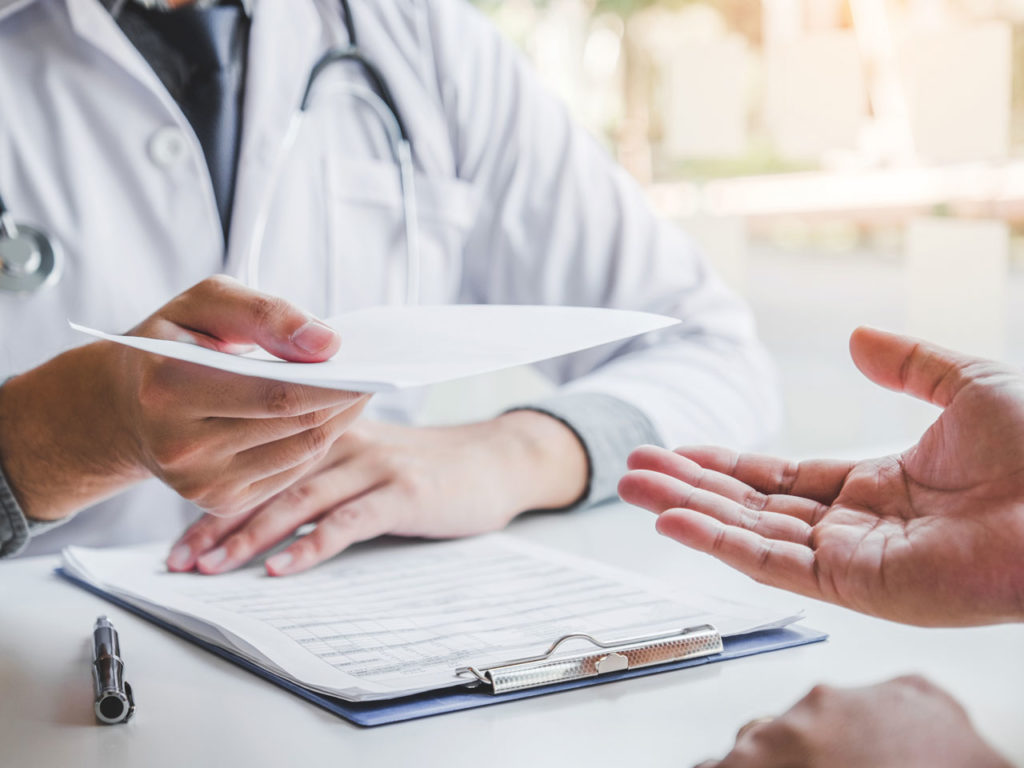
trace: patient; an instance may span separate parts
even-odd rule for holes
[[[931,402],[944,410],[915,446],[897,455],[854,462],[816,460],[799,463],[710,447],[681,448],[674,452],[641,446],[630,456],[630,470],[618,486],[623,499],[658,513],[657,530],[694,549],[711,554],[758,581],[883,618],[924,626],[965,626],[1024,621],[1024,374],[1010,367],[959,354],[901,336],[860,327],[850,339],[851,354],[857,366],[872,382]],[[820,686],[781,717],[744,726],[730,755],[706,766],[987,766],[1008,765],[975,732],[962,709],[946,694],[920,678],[901,678],[878,686],[843,691]]]

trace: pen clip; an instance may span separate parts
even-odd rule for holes
[[[126,680],[124,683],[124,688],[129,707],[122,721],[123,722],[129,722],[135,711],[135,701],[132,686]]]

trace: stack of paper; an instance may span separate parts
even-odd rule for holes
[[[683,601],[656,582],[628,572],[535,545],[504,533],[471,539],[442,542],[381,542],[360,546],[305,574],[283,578],[269,578],[259,564],[221,576],[168,573],[163,563],[168,545],[95,550],[71,547],[63,555],[65,569],[72,576],[213,645],[243,657],[258,666],[310,690],[356,702],[388,699],[467,684],[454,670],[469,665],[481,667],[540,653],[565,633],[586,632],[606,642],[711,623],[726,637],[787,625],[798,618],[709,598],[688,590]]]

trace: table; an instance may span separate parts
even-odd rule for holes
[[[5,766],[88,766],[150,768],[165,766],[474,766],[687,766],[727,751],[739,726],[752,718],[783,711],[817,682],[851,685],[872,683],[908,672],[924,673],[963,702],[982,734],[1015,762],[1024,765],[1024,625],[954,630],[930,630],[900,626],[764,587],[710,559],[655,534],[653,515],[618,503],[587,511],[529,515],[510,526],[511,534],[605,560],[677,585],[681,595],[692,586],[743,601],[805,608],[807,625],[830,632],[830,641],[775,653],[373,729],[356,727],[54,576],[54,556],[0,562],[0,762]],[[93,621],[106,612],[120,631],[130,681],[135,688],[139,711],[128,726],[96,726],[92,715],[89,638]]]

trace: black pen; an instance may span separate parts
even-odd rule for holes
[[[135,705],[131,686],[124,680],[124,663],[121,657],[118,633],[105,615],[97,619],[93,632],[93,658],[94,708],[97,719],[104,724],[114,724],[126,722],[134,713]]]

